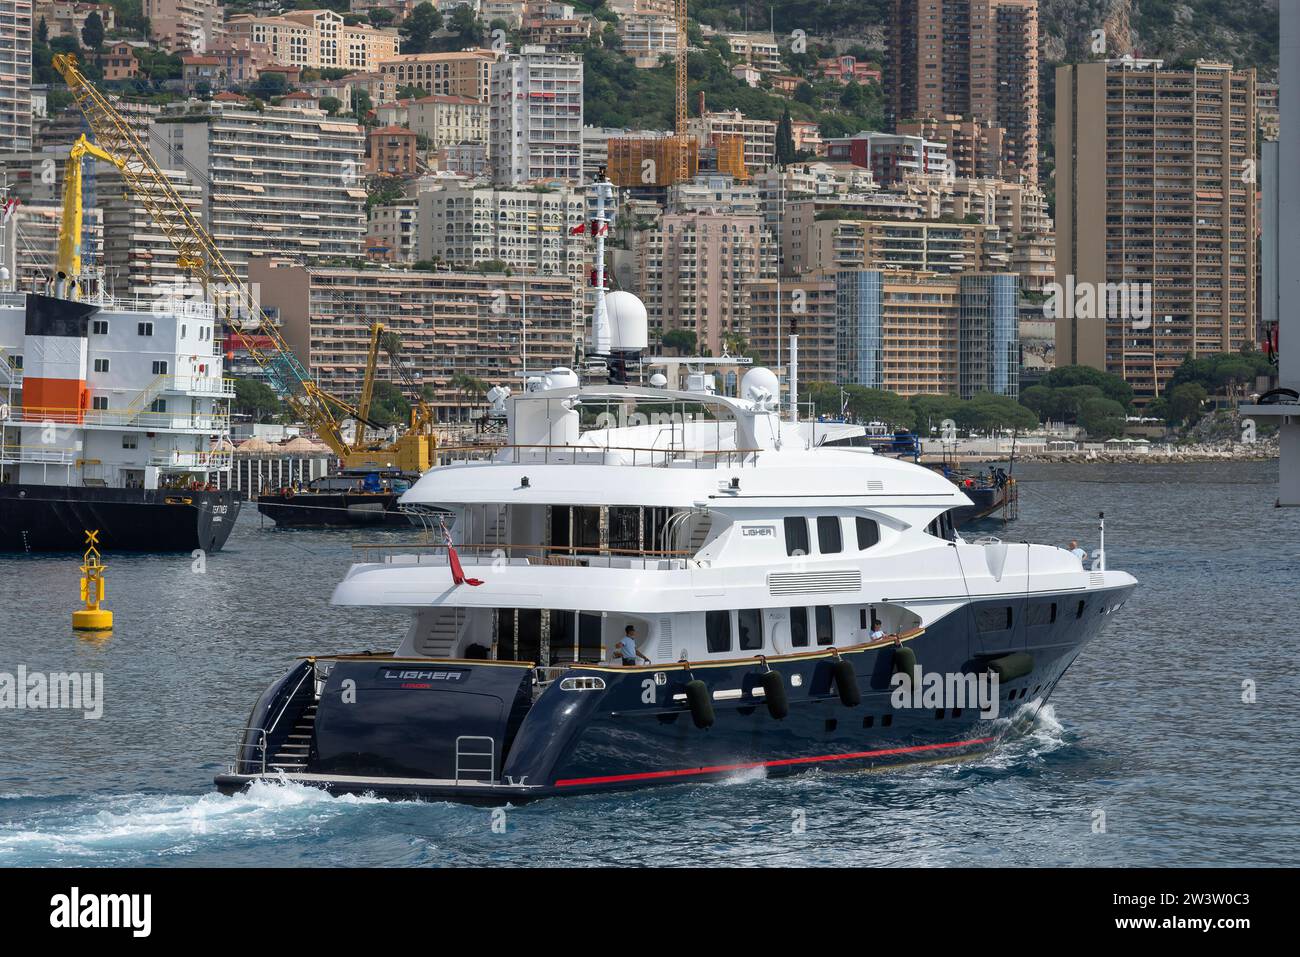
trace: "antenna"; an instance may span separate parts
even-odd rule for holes
[[[591,226],[596,242],[593,281],[596,290],[592,321],[593,355],[608,356],[612,350],[612,336],[605,295],[605,238],[609,225],[609,210],[612,206],[613,188],[606,174],[606,167],[601,166],[595,183],[596,207]]]

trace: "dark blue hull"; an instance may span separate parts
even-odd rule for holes
[[[302,662],[268,690],[255,708],[234,769],[215,781],[222,791],[236,791],[261,777],[288,777],[332,791],[490,803],[717,779],[743,774],[785,775],[815,768],[859,770],[963,758],[987,750],[1015,731],[1017,710],[1047,700],[1062,675],[1131,588],[1034,598],[1035,604],[1055,603],[1048,622],[1028,624],[1024,598],[989,599],[954,613],[905,641],[742,661],[626,667],[575,666],[533,699],[532,668],[526,664],[352,656],[335,659],[316,699],[313,661]],[[900,707],[894,699],[894,671],[912,659],[921,673],[980,676],[1000,668],[1010,678],[997,684],[996,715],[982,714],[978,702],[910,700]],[[1016,626],[1003,631],[979,631],[974,608],[1012,606]],[[767,669],[780,673],[789,706],[785,714],[760,691]],[[711,704],[708,727],[686,699],[690,681],[704,682]],[[851,663],[856,694],[847,692],[835,670],[839,659]],[[299,728],[301,761],[286,750],[290,726]],[[305,712],[315,713],[311,722],[294,719]]]

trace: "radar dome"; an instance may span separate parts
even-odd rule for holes
[[[740,384],[740,396],[753,401],[763,401],[778,398],[780,390],[779,380],[776,374],[766,367],[754,367],[744,374]]]
[[[648,321],[646,308],[640,299],[631,293],[619,290],[607,293],[605,297],[606,309],[610,324],[612,349],[619,351],[638,351],[646,349],[648,344]]]
[[[577,375],[572,369],[565,367],[556,367],[544,376],[545,388],[552,389],[572,388],[579,385],[579,379]]]
[[[654,373],[650,378],[650,386],[657,388],[664,388],[667,384],[667,377],[662,373]]]

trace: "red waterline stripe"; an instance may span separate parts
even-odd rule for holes
[[[677,777],[813,763],[817,762],[872,758],[984,744],[994,741],[993,736],[960,741],[850,753],[782,759],[767,761],[684,769],[644,772],[618,775],[556,780],[555,786],[560,787],[622,782],[671,777]]]

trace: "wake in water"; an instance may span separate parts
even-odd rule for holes
[[[1002,738],[996,747],[972,763],[979,767],[997,770],[1009,769],[1034,762],[1048,754],[1070,746],[1065,726],[1058,719],[1053,704],[1042,704],[1041,699],[1035,699],[1020,707],[1011,715],[994,719],[995,732]]]
[[[78,801],[72,805],[47,809],[24,819],[21,824],[0,824],[0,866],[119,863],[128,860],[190,854],[208,845],[290,839],[322,831],[360,807],[395,803],[368,796],[331,796],[318,789],[290,783],[257,782],[240,795],[170,795],[132,794]]]

